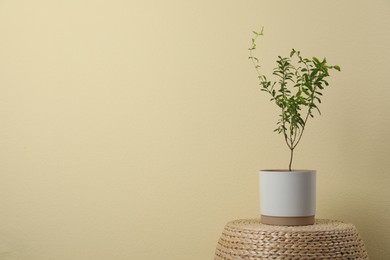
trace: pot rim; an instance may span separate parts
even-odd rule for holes
[[[305,173],[316,172],[316,170],[300,169],[293,169],[290,171],[287,169],[263,169],[259,171],[262,172],[266,172],[283,173]]]

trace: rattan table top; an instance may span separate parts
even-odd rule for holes
[[[300,259],[369,259],[363,242],[356,228],[353,224],[345,223],[335,220],[317,219],[314,225],[304,226],[277,226],[267,225],[260,223],[260,219],[241,219],[231,221],[227,223],[218,242],[215,254],[215,260],[228,259]]]

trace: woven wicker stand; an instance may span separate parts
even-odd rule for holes
[[[274,226],[261,224],[259,219],[246,219],[242,220],[237,220],[227,223],[219,240],[217,246],[215,253],[215,260],[226,260],[230,259],[234,260],[245,259],[294,259],[298,260],[309,259],[369,259],[363,241],[354,225],[331,220],[317,219],[314,225],[306,226]]]

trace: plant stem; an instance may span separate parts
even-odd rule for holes
[[[291,148],[290,149],[290,160],[289,167],[289,171],[291,171],[292,162],[293,158],[293,150],[295,149]]]

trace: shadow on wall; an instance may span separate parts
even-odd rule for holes
[[[0,232],[0,260],[14,260],[18,259],[15,254],[15,246],[14,246],[17,240],[2,232]]]
[[[341,184],[338,188],[337,194],[327,198],[327,203],[332,206],[333,215],[343,221],[353,223],[358,229],[363,238],[370,257],[372,259],[381,259],[385,256],[390,260],[390,250],[389,246],[390,236],[390,207],[388,183],[390,183],[389,173],[390,165],[390,161],[388,156],[390,153],[390,136],[384,131],[388,128],[383,125],[380,127],[376,124],[370,124],[369,120],[375,120],[368,114],[366,118],[350,118],[346,125],[343,125],[341,143],[341,153],[343,160],[343,174],[337,175]],[[390,124],[387,122],[383,122],[383,124]],[[336,198],[336,195],[343,200]],[[351,113],[355,115],[358,113]]]
[[[390,227],[386,215],[378,212],[378,208],[375,204],[365,203],[360,203],[359,200],[354,199],[348,200],[339,200],[335,199],[328,202],[333,204],[334,216],[341,221],[354,224],[358,230],[364,241],[366,248],[371,259],[383,259],[383,256],[387,256],[390,260],[390,253],[388,247],[388,243],[390,240],[389,231]]]

